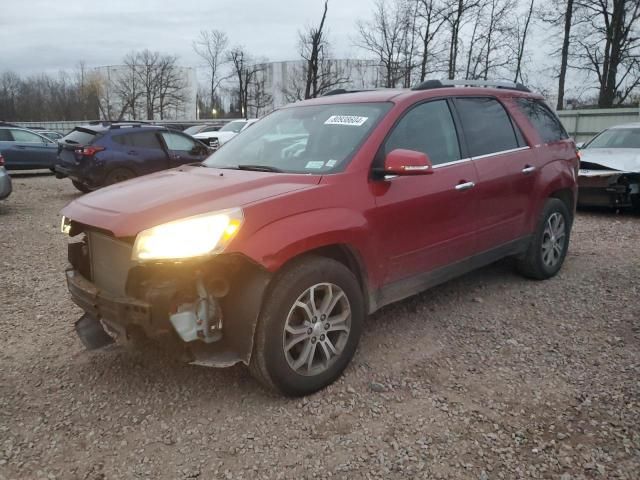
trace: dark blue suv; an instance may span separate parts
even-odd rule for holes
[[[76,188],[85,193],[95,190],[102,187],[154,172],[204,160],[212,152],[206,145],[181,132],[170,130],[162,126],[132,123],[110,123],[102,122],[77,127],[58,142],[58,153],[55,171],[58,178],[69,177]]]

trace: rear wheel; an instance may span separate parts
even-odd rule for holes
[[[364,304],[359,284],[352,272],[336,260],[318,257],[307,257],[291,265],[276,277],[260,316],[257,329],[250,369],[255,378],[268,387],[288,395],[297,396],[310,394],[330,384],[338,378],[353,357],[358,343],[364,318]]]
[[[133,178],[136,176],[134,172],[128,169],[124,168],[117,168],[108,173],[104,183],[105,186],[111,185],[125,181]]]
[[[72,183],[74,187],[78,190],[83,193],[88,193],[94,190],[90,187],[82,183],[72,179]]]
[[[562,266],[568,249],[572,219],[568,209],[564,202],[556,198],[549,198],[544,205],[536,231],[524,257],[519,260],[518,269],[523,275],[530,278],[542,280],[555,276]]]

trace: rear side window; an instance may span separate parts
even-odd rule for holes
[[[455,126],[447,102],[443,100],[436,100],[413,107],[397,124],[386,141],[384,150],[386,154],[396,149],[407,149],[426,153],[434,165],[460,160],[460,150]]]
[[[69,144],[90,145],[98,135],[97,133],[87,129],[80,129],[76,128],[64,137],[62,141]]]
[[[456,98],[456,107],[461,118],[465,136],[471,156],[475,157],[515,149],[520,146],[510,118],[503,106],[495,98]]]
[[[169,150],[180,151],[190,151],[199,145],[194,142],[194,141],[187,137],[183,135],[171,132],[164,132],[161,134]]]
[[[519,98],[515,100],[519,107],[529,120],[538,132],[544,143],[550,143],[569,138],[564,128],[557,117],[544,102],[535,99]]]
[[[119,144],[135,148],[154,149],[160,149],[162,148],[158,139],[154,132],[137,132],[135,133],[130,133],[114,136],[113,141]]]
[[[44,143],[45,141],[43,138],[31,132],[23,130],[12,130],[12,134],[16,142],[33,143]]]
[[[11,134],[10,130],[6,129],[0,129],[0,141],[13,141],[13,137]]]

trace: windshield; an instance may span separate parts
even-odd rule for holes
[[[585,146],[586,149],[593,148],[640,148],[640,128],[617,128],[615,129],[606,130],[593,139],[590,143]]]
[[[341,170],[346,166],[360,145],[379,120],[391,107],[391,103],[353,103],[351,104],[334,104],[285,108],[275,112],[256,123],[232,141],[226,144],[204,162],[204,166],[222,168],[241,168],[246,165],[291,173],[329,173]]]
[[[247,121],[233,121],[229,123],[220,128],[220,131],[225,131],[237,133],[240,132],[245,125]]]

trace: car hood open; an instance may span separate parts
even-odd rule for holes
[[[609,169],[619,172],[640,172],[640,149],[598,148],[588,149],[581,150],[581,168],[590,171],[598,171],[592,166],[598,166],[605,170]]]
[[[197,166],[187,166],[142,177],[102,189],[74,200],[61,211],[63,215],[77,222],[112,232],[117,237],[128,237],[137,235],[140,231],[163,223],[204,213],[245,206],[268,198],[315,186],[320,182],[322,176],[216,169]]]

